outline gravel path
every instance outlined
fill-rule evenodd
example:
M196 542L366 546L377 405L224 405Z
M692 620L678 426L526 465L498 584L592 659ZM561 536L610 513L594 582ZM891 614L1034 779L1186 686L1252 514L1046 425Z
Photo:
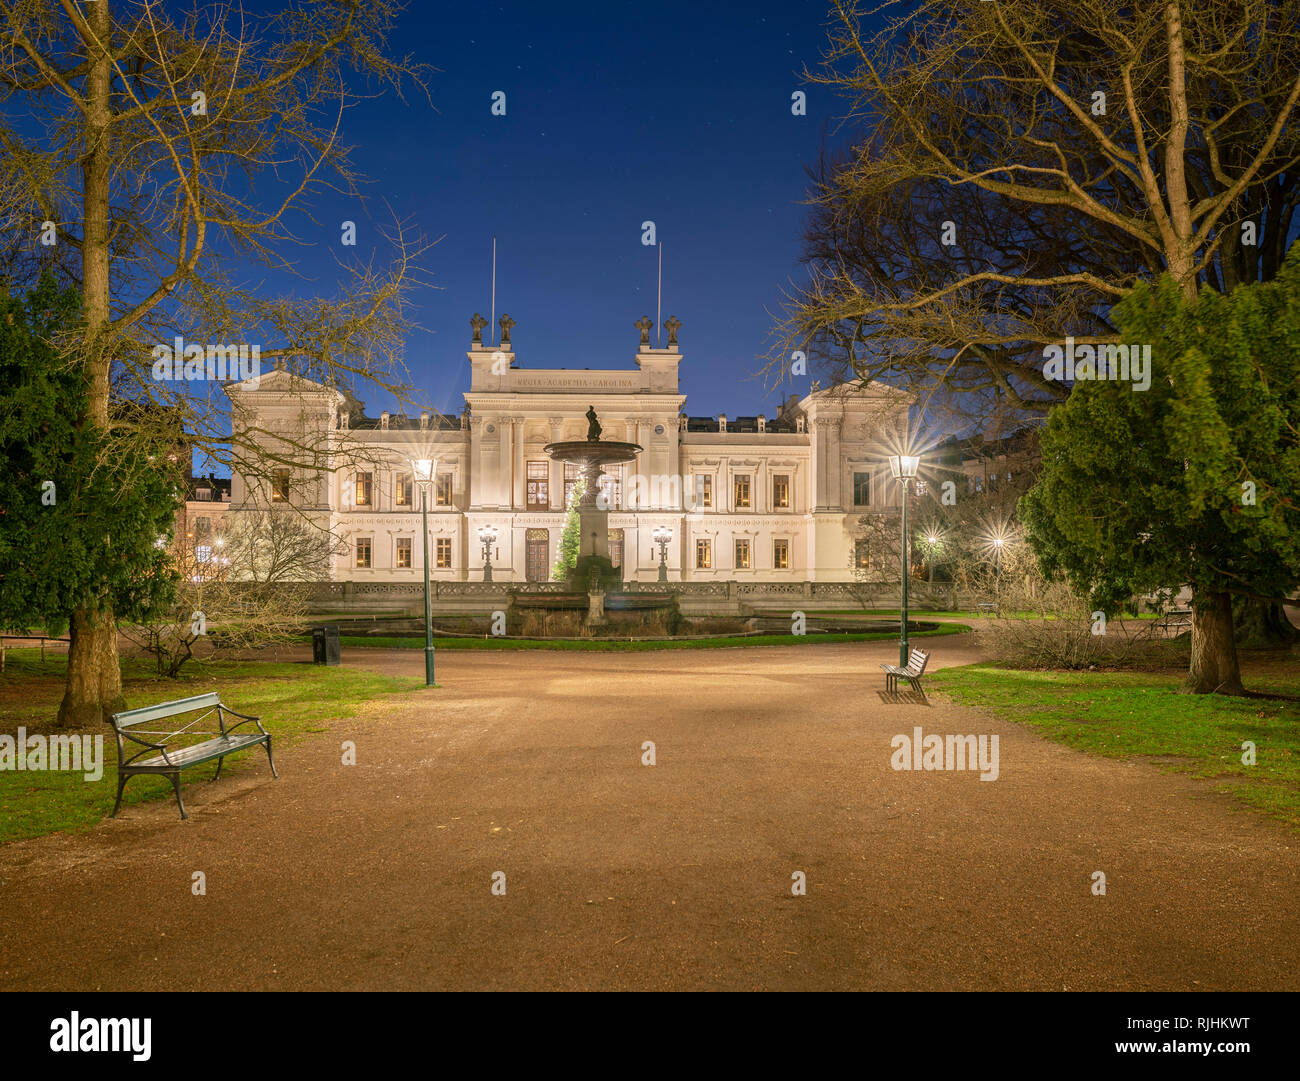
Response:
M935 699L929 704L884 702L878 662L897 658L892 643L635 654L440 652L440 690L421 691L282 750L276 783L262 760L214 785L203 779L187 786L188 823L165 801L137 807L85 834L52 836L0 848L0 989L667 988L804 989L1300 989L1300 868L1295 835L1215 794L1203 783L1144 764L1095 759L1043 740L1029 730ZM935 734L998 734L1000 777L990 784L971 772L894 771L890 739L917 726ZM418 675L419 651L349 652L349 663ZM966 637L934 640L935 667L976 660ZM342 741L355 740L357 765L341 765ZM657 765L641 765L643 741L654 741ZM1091 876L1106 873L1107 895L1093 896ZM193 871L205 872L206 896L192 894ZM806 874L806 896L791 895L795 871ZM491 892L495 871L505 872L505 896Z

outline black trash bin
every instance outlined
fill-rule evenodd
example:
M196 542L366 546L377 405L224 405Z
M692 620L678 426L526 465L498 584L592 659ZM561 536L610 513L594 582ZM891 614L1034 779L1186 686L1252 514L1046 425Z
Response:
M335 666L340 665L341 651L339 636L339 630L337 625L328 625L313 628L312 632L313 642L313 660L315 664Z

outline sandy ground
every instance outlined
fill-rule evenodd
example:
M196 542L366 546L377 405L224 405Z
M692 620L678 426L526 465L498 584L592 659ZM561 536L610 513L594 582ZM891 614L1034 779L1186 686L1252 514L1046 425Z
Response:
M187 785L188 823L165 801L129 809L86 834L50 836L0 848L0 989L667 989L1300 989L1300 871L1296 835L1212 792L1204 782L1162 773L1154 765L1089 758L987 715L942 703L885 701L878 662L897 658L892 643L639 654L439 653L439 689L420 692L278 752L279 781L251 754L245 772ZM918 725L927 733L1000 735L1000 778L989 784L975 773L893 771L890 738ZM422 653L349 651L348 662L420 675ZM935 667L975 660L966 637L933 641ZM356 741L357 765L341 765L343 740ZM654 741L657 765L642 765L643 741ZM806 896L792 895L793 872L806 874ZM1091 877L1106 873L1107 895L1093 896ZM206 875L206 896L192 893L193 872ZM505 895L491 892L496 871L505 872Z

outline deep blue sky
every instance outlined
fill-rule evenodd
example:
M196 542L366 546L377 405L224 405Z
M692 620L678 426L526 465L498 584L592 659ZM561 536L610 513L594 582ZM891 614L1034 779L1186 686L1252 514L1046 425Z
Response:
M771 413L782 396L808 391L807 377L766 394L755 378L784 286L805 276L798 263L807 177L824 135L832 137L844 103L797 79L802 65L816 66L826 41L824 0L743 3L446 4L414 1L402 18L392 46L440 69L427 81L434 108L419 93L367 102L347 115L343 134L370 183L365 210L338 200L315 200L319 221L354 219L360 228L357 252L365 257L391 208L439 243L424 258L436 289L419 294L419 331L408 342L407 364L432 406L458 413L468 384L469 317L477 310L488 316L492 236L498 237L497 312L512 315L518 363L526 367L631 367L637 342L636 319L655 312L656 250L641 244L641 222L653 219L664 248L663 315L681 318L682 387L693 415ZM499 89L507 94L507 116L491 116L491 94ZM791 93L807 93L807 116L791 115ZM371 393L367 406L372 415L389 404ZM310 274L316 258L307 253L299 265Z

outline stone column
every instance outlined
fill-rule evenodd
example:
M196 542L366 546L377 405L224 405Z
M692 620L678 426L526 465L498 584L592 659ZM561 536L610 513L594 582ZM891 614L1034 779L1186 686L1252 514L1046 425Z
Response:
M564 463L551 459L549 466L548 474L549 480L549 504L552 510L564 510ZM563 417L548 417L550 428L550 442L557 442L561 440Z
M827 432L827 506L834 510L843 509L845 503L844 496L844 473L842 467L841 436L842 418L827 418L828 427Z
M630 462L623 465L624 480L623 489L623 497L625 501L633 488L631 478L641 473L642 467L642 451ZM639 424L635 418L627 418L625 421L626 441L639 445ZM640 491L639 484L636 489Z
M497 466L498 473L495 479L496 503L498 507L507 507L511 506L510 483L511 455L510 448L510 418L503 416L496 419L499 452Z
M517 510L523 510L526 504L526 473L524 455L524 417L514 415L511 419L513 447L513 478L512 505Z

